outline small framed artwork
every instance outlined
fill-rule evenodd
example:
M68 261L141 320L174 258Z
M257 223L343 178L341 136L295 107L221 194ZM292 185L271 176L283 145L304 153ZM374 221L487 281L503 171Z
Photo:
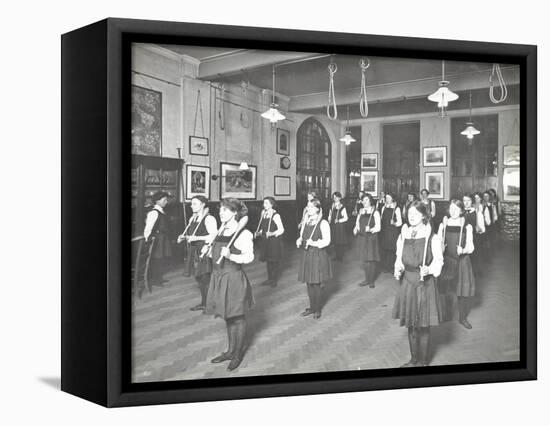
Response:
M186 193L185 197L188 202L193 196L201 195L210 198L210 167L204 166L190 165L186 165Z
M378 153L363 153L362 156L361 165L362 169L378 169Z
M209 156L209 142L208 138L195 136L189 136L189 151L190 155L194 155Z
M291 180L290 176L274 176L274 195L277 196L290 196L291 194L291 187L290 189Z
M222 162L220 165L220 198L234 197L243 200L256 200L257 180L257 167L249 165L247 170L241 170L239 164Z
M440 166L447 166L447 147L443 146L437 147L425 147L423 150L423 167Z
M361 174L361 190L373 196L376 196L378 192L378 171L363 171Z
M425 188L427 188L429 192L429 198L434 199L444 199L444 172L425 172Z
M277 128L277 154L286 155L290 155L290 131L283 129Z
M507 167L503 169L503 201L509 201L520 202L520 167Z
M503 147L503 166L520 166L520 145L507 145Z

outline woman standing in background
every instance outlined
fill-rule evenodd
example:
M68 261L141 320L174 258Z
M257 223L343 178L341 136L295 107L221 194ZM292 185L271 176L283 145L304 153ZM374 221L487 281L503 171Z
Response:
M395 201L393 194L387 192L386 197L386 202L382 209L381 216L380 246L383 252L381 256L383 269L387 272L392 272L395 260L396 246L396 242L398 238L402 224L402 217L400 209Z
M374 200L370 194L363 195L363 208L359 211L354 230L354 235L358 235L360 239L360 243L359 256L365 272L365 280L358 285L362 287L367 285L371 288L375 288L375 282L377 270L377 266L380 260L378 237L381 227L380 213L376 210Z
M348 220L348 216L346 208L342 203L342 194L339 192L333 192L333 203L329 215L329 224L331 228L331 242L334 246L336 261L342 261L347 245L348 241L346 233L346 223Z
M282 237L284 229L280 214L275 210L276 204L276 200L272 197L265 197L263 201L263 210L256 230L255 237L260 239L260 260L267 262L267 273L268 279L261 285L270 285L276 288L279 278L283 247L282 246Z

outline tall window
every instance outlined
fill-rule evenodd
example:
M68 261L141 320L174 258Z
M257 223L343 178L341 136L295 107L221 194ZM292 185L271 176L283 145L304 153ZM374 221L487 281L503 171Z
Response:
M358 195L360 188L361 160L361 126L349 127L349 129L356 142L350 143L350 145L346 146L346 167L347 171L346 176L346 197L354 197Z
M315 191L320 198L327 200L330 198L331 184L331 143L328 135L325 129L320 122L313 118L309 118L299 128L297 134L297 196L299 201L305 203L308 191Z
M451 163L452 167L451 196L460 198L464 193L482 192L491 188L497 189L498 181L498 115L473 116L474 126L482 132L471 141L459 133L465 128L466 118L452 118L451 123Z

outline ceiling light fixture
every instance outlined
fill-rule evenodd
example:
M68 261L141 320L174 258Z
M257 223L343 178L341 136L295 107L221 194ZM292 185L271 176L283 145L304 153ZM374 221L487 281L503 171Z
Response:
M461 134L466 136L468 140L473 140L474 136L479 134L482 133L473 126L472 117L472 95L470 91L469 98L469 108L470 106L469 115L469 120L470 121L466 122L466 127L467 126L465 130L461 132Z
M440 109L441 117L445 117L446 113L446 108L448 107L448 103L458 99L458 95L448 89L449 81L445 80L445 63L446 62L442 61L442 79L439 83L439 89L428 97L429 100L437 103Z
M344 144L348 145L353 142L357 142L356 141L351 134L351 132L349 129L349 105L347 108L347 123L343 137L339 139L340 141L346 143Z
M261 114L262 117L270 121L274 125L279 121L285 120L285 116L278 111L278 106L275 102L275 66L273 66L272 77L272 102L269 109L265 112Z

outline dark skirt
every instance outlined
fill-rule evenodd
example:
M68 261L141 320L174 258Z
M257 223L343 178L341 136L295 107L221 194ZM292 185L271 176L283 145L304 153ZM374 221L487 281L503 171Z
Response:
M362 263L369 262L376 262L380 261L379 247L378 238L378 233L365 233L359 235L360 244L359 259Z
M198 277L202 275L207 274L212 272L212 260L209 256L204 256L201 260L200 255L203 244L195 244L191 243L188 247L187 272L191 275Z
M346 245L347 243L347 232L346 234L347 228L346 223L340 223L336 224L332 224L331 227L331 242L332 244L341 245Z
M206 312L225 319L243 315L253 306L254 302L251 285L244 271L240 268L238 269L215 269L212 273L207 297Z
M475 295L475 280L470 255L462 255L458 257L445 256L443 269L439 279L447 285L449 290L456 291L456 295L462 297L471 297Z
M401 231L400 228L392 225L388 225L388 226L384 228L379 232L380 237L380 245L383 250L393 250L395 253L396 247L396 243Z
M332 278L332 267L330 259L324 248L320 249L316 247L309 247L307 250L303 249L303 251L298 273L298 280L305 283L322 283Z
M153 247L151 256L155 259L161 259L173 256L172 255L172 250L171 243L167 235L160 233L156 235L155 234L155 238L153 242Z
M259 241L259 246L260 250L259 259L260 261L271 262L281 261L282 257L283 247L282 236L266 238L265 236L262 236Z
M419 281L419 272L405 271L401 283L400 287L395 298L392 317L400 320L400 326L413 327L426 327L438 325L441 321L441 309L437 287L435 283L435 278L431 276L424 277L424 281Z

